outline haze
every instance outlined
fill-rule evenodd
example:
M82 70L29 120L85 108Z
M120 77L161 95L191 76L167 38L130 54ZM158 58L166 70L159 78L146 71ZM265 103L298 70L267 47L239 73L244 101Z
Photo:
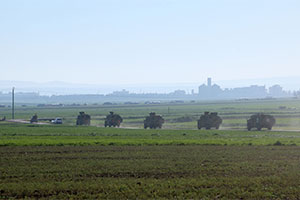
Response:
M43 82L52 81L61 81L74 83L97 84L136 84L197 83L202 83L208 77L213 77L215 81L224 80L259 79L281 77L300 76L299 66L300 62L300 25L300 1L296 0L211 0L207 1L189 0L184 1L174 0L126 0L89 0L85 1L65 0L51 0L46 1L34 0L5 0L0 2L0 22L1 26L0 37L0 80L31 81Z

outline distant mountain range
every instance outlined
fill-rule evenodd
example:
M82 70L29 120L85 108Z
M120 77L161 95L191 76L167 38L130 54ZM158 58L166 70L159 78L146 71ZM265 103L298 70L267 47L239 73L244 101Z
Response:
M202 80L197 83L180 83L158 84L157 83L151 84L141 84L107 85L86 84L70 83L57 81L40 83L31 81L14 81L0 80L0 91L5 92L11 91L12 87L15 87L17 92L38 92L43 95L53 95L76 94L106 94L110 93L114 91L119 91L125 89L131 92L140 93L168 93L178 89L183 90L190 94L193 89L196 94L199 86L206 82L206 80ZM284 90L292 90L292 91L300 89L300 77L284 77L280 78L253 79L237 80L230 80L216 81L212 80L212 83L218 85L222 88L233 88L244 87L252 85L259 85L269 87L273 85L278 84L283 87Z

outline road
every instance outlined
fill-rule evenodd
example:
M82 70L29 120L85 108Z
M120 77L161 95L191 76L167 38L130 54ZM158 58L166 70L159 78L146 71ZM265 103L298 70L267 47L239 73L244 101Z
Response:
M6 122L18 123L29 124L31 124L31 123L30 123L30 121L22 119L12 119L10 120L6 120ZM49 124L50 123L40 122L35 122L37 123L32 123L32 124L37 124L44 125Z

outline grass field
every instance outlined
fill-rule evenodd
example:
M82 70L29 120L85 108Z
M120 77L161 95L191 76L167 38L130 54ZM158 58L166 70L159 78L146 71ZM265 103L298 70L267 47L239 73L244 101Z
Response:
M88 145L164 145L221 145L273 145L279 142L282 145L300 145L300 132L296 131L251 131L229 130L155 130L108 128L80 126L41 125L21 124L1 122L0 125L0 146L54 146L75 145L79 146Z
M77 108L57 108L17 107L16 118L23 119L28 119L35 113L43 118L60 116L64 118L64 125L43 125L0 122L0 199L19 198L57 199L84 198L93 199L97 198L114 199L246 199L300 199L299 175L300 171L299 159L300 145L300 102L296 100L268 100L260 101L254 100L245 102L210 102L192 103L173 105L169 104L159 105L117 105L112 107L98 106L88 106ZM271 131L245 131L246 119L252 114L261 111L276 116L276 124ZM218 112L223 119L221 130L196 130L196 121L205 110ZM144 118L150 111L154 111L164 116L166 120L163 129L155 130L142 130L142 123ZM121 128L102 128L105 115L111 110L123 115L124 121ZM92 126L74 126L75 119L78 112L82 110L92 115ZM0 108L0 118L4 115L9 116L9 108ZM279 109L283 105L286 109Z
M181 146L171 145L169 146L113 146L53 147L0 147L0 181L0 198L45 198L64 199L74 198L81 199L85 198L92 199L98 198L119 199L175 199L201 199L300 199L299 172L300 174L299 155L300 148L296 146L229 146L195 145Z

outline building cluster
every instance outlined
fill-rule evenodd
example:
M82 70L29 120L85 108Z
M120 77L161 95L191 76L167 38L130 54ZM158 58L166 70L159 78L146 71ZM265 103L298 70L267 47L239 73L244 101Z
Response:
M300 97L300 90L292 92L284 91L280 85L274 85L268 88L264 86L254 85L246 87L241 87L226 89L222 89L218 84L212 84L212 78L207 78L207 84L203 84L198 87L198 91L192 90L190 94L183 90L178 90L168 93L131 93L127 90L115 91L107 95L99 94L88 94L66 95L55 95L49 96L41 95L38 93L16 93L15 98L20 102L27 103L52 104L58 104L57 102L66 104L79 103L111 102L154 102L167 101L174 102L179 101L210 100L223 100L238 99L271 98L294 97ZM0 92L0 103L9 102L11 101L11 93L4 93Z
M251 98L261 98L270 97L274 98L287 97L291 97L293 93L285 91L284 91L282 87L279 85L274 85L267 89L265 86L252 85L248 87L241 87L229 89L221 89L221 87L220 86L216 84L212 84L212 82L211 78L208 78L207 83L207 85L203 84L198 88L198 93L197 95L207 99L230 99Z

